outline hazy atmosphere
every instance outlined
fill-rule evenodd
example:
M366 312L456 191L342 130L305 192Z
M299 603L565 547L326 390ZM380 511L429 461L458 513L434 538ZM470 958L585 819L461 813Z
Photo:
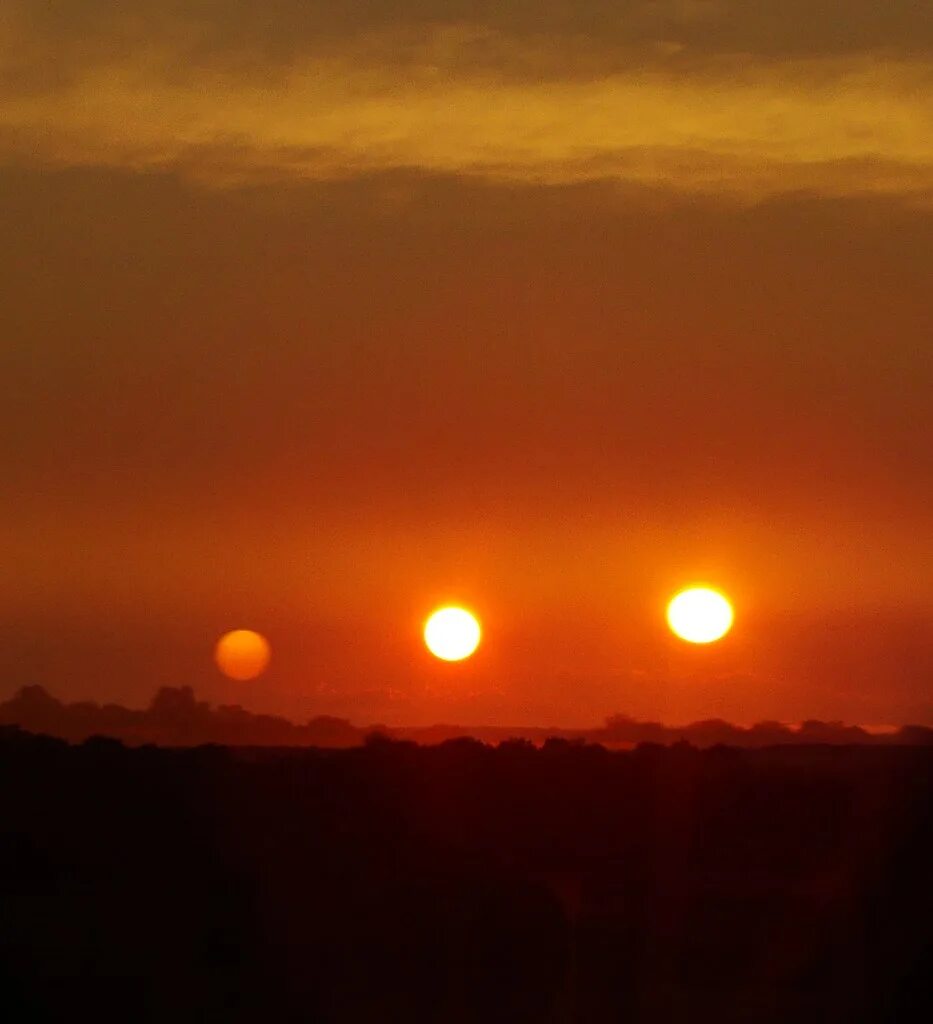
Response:
M0 12L0 437L4 499L0 508L0 698L37 683L64 701L91 699L144 708L160 686L192 686L200 698L294 718L336 714L358 723L593 726L615 712L668 722L838 719L865 725L933 724L933 343L933 6L919 2L505 2L196 3L6 2ZM663 609L673 592L698 580L720 586L735 603L735 627L721 643L695 648L669 635ZM484 642L468 662L441 664L422 647L424 616L444 602L464 603L483 620ZM223 678L212 661L216 637L239 626L262 631L273 650L268 670L252 682Z

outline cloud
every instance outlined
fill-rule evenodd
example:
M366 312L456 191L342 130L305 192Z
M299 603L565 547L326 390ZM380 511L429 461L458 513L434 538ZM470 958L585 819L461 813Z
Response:
M831 197L880 192L925 201L933 194L933 113L927 100L933 85L933 62L925 53L861 51L795 54L713 50L708 39L663 38L660 25L701 27L722 17L723 4L641 5L626 22L630 31L615 50L590 32L586 20L572 21L561 34L510 24L426 21L422 10L411 24L392 30L364 23L317 37L297 32L302 44L276 50L267 36L219 36L198 19L161 19L150 36L145 18L104 24L85 36L68 37L7 17L0 98L0 154L15 162L173 170L214 185L273 180L333 180L401 169L509 183L557 185L603 180L695 193L751 198L802 191ZM651 32L633 29L649 14L656 22Z

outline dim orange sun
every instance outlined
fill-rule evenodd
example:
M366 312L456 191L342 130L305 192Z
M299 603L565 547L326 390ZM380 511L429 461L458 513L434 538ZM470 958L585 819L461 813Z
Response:
M459 607L449 606L437 610L429 617L424 627L424 641L430 652L440 659L446 661L460 661L467 658L474 653L480 642L481 636L481 628L476 617L469 612Z
M732 605L724 595L716 590L704 586L688 588L678 593L669 603L667 609L667 621L672 632L681 639L694 644L706 644L714 642L725 636L732 627L734 616Z
M243 681L258 677L266 668L270 660L271 652L269 643L261 634L247 629L239 629L224 634L217 642L214 654L216 663L223 674L233 679Z

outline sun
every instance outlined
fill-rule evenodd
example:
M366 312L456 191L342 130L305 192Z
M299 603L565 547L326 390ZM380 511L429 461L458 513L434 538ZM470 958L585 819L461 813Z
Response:
M467 658L474 653L480 642L481 636L481 628L477 619L469 612L459 607L449 606L437 610L431 614L424 626L424 641L430 652L440 659L447 661L460 661Z
M722 593L707 587L692 587L679 592L669 603L667 609L667 621L672 632L680 638L693 644L707 644L721 639L732 627L734 616L733 609L729 601Z
M224 634L216 643L214 655L216 663L223 674L233 679L243 681L258 677L266 668L270 660L271 652L269 643L261 634L247 629L239 629Z

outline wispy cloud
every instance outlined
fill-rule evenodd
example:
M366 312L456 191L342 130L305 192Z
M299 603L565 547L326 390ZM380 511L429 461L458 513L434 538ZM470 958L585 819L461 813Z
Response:
M868 53L796 58L685 53L677 43L658 41L632 49L624 67L590 44L530 35L516 38L482 27L460 25L339 37L286 61L265 64L247 50L212 50L208 59L196 33L163 32L156 42L79 46L72 41L60 75L37 79L33 69L49 57L49 42L7 24L0 103L0 153L8 159L141 169L173 168L215 185L266 179L329 179L399 169L521 183L561 184L605 179L671 189L750 197L802 190L827 195L888 193L926 200L933 192L933 63L918 55L887 59Z

